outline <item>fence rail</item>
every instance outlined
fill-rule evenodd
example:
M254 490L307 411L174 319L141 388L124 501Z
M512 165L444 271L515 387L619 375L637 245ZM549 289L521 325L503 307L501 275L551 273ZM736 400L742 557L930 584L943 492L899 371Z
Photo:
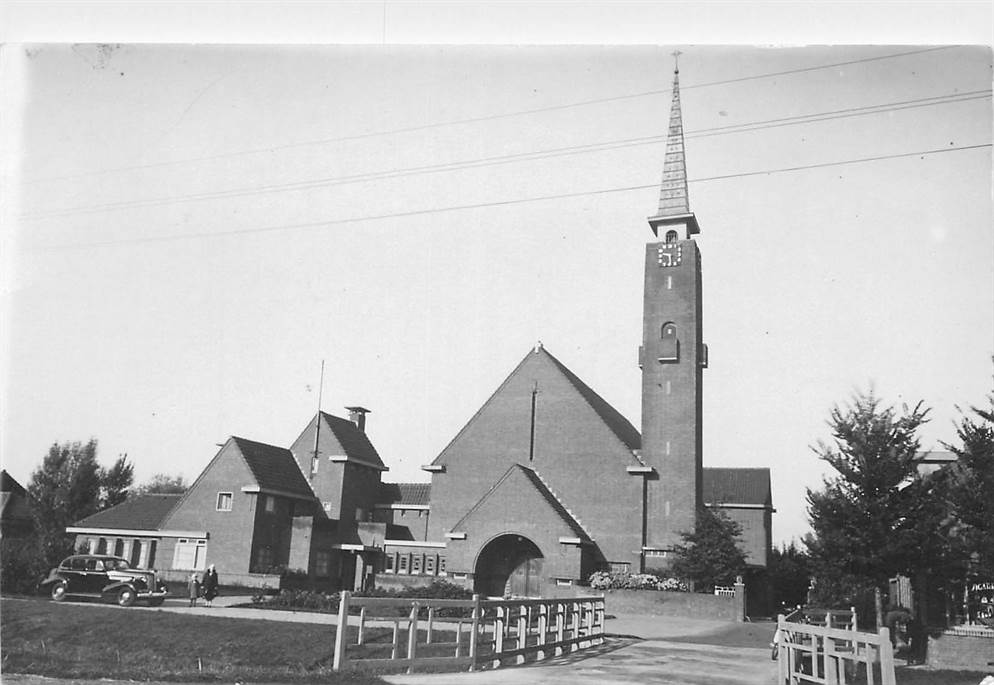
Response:
M882 627L878 633L857 632L854 618L850 627L842 628L832 627L832 616L826 618L827 626L788 622L782 613L778 618L777 640L778 682L782 685L798 685L802 683L817 683L821 685L846 685L855 681L859 670L865 668L865 684L870 685L895 685L893 650L888 629Z
M517 663L548 658L602 643L605 617L603 596L559 599L482 600L477 594L470 600L405 599L353 597L349 591L342 591L340 601L333 667L336 671L350 669L406 668L409 673L418 669L443 667L476 669L488 665L496 667L512 659ZM359 615L351 618L356 630L350 639L350 611L359 608Z

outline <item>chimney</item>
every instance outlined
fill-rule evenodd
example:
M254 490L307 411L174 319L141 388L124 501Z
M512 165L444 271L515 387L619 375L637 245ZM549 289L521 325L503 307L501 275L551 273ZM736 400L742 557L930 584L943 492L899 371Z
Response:
M349 420L354 423L358 430L364 433L365 431L366 414L371 411L361 406L353 406L351 407L345 407L349 412Z

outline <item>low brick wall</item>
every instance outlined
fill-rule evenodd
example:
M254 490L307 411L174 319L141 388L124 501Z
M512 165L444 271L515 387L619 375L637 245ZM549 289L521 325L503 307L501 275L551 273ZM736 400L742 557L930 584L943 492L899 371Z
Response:
M926 661L929 667L989 672L994 664L994 630L982 628L963 627L950 629L929 636Z
M585 588L577 588L577 595L605 594L605 609L607 614L628 614L683 617L741 622L745 619L745 596L744 589L740 589L734 597L695 593L643 590L595 590Z

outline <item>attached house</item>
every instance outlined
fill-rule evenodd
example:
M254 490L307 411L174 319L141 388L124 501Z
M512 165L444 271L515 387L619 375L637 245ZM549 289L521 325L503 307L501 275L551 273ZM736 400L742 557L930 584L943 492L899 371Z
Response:
M30 536L33 530L33 523L30 505L30 498L26 490L3 469L0 473L0 539L21 538Z

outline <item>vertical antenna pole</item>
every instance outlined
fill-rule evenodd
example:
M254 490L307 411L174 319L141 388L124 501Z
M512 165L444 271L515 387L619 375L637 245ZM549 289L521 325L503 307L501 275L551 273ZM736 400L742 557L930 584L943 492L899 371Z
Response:
M321 366L318 401L317 410L314 445L313 450L311 466L311 476L313 477L315 470L316 463L319 457L319 440L321 420L320 416L321 412L323 388L323 378L325 361L322 359Z

